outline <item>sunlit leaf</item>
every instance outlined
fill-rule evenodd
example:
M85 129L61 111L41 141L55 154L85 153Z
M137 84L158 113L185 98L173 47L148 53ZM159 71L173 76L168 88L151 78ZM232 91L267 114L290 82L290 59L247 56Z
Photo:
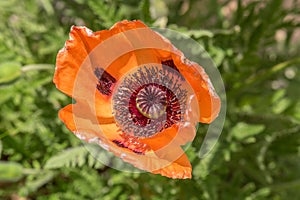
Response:
M21 65L19 63L15 62L6 62L4 63L0 63L0 84L2 84L10 82L21 76Z
M262 132L265 128L265 126L263 125L259 125L247 124L243 122L240 122L234 126L231 130L231 134L234 135L232 136L239 140L242 140L249 137L254 136Z
M3 182L12 182L17 181L23 177L23 169L22 165L19 164L15 162L12 162L0 161L0 183Z

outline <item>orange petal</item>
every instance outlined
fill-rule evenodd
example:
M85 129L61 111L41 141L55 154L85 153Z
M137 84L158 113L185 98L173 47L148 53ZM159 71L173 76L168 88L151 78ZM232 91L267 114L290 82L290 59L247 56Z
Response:
M191 175L192 169L192 167L186 155L182 152L183 153L182 156L169 165L160 169L151 172L155 174L160 174L163 176L164 176L175 179L189 179L193 176Z
M172 57L176 66L177 66L180 72L190 84L193 88L197 97L198 102L200 111L200 116L199 121L205 123L209 123L213 121L217 117L220 110L220 99L216 93L210 80L208 76L205 72L203 68L196 63L188 60L182 55L178 54L173 54Z
M118 23L109 30L98 31L94 33L85 27L80 27L72 26L70 33L70 39L66 42L65 47L61 50L59 52L56 59L56 68L53 81L58 89L77 100L80 98L84 98L88 100L94 98L86 98L85 94L94 92L98 81L93 73L95 67L103 67L97 65L97 59L94 57L98 57L103 53L95 54L99 52L92 53L96 46L100 44L111 36L124 31L140 27L146 27L143 23L139 21L129 22L125 20ZM101 94L97 90L95 93L95 105L89 101L91 108L95 107L97 114L101 117L112 117L111 102L111 98ZM131 59L132 55L124 59L116 60L115 65L119 70L123 66L119 63L126 63L126 59L130 61L127 66L130 68L137 66ZM113 67L112 70L108 70L108 72L120 72ZM121 43L118 45L112 45L120 49ZM105 52L114 52L112 49ZM133 55L135 61L137 56L138 55ZM115 79L120 78L123 74L120 75ZM148 59L144 62L150 61Z
M116 43L120 43L127 41L128 45L133 47L133 51L132 55L137 58L131 60L133 61L127 63L127 67L123 68L119 65L111 68L111 73L115 73L122 69L121 75L123 75L133 67L146 63L160 63L167 60L172 59L174 63L179 71L185 78L193 88L196 94L198 101L200 111L200 115L198 121L205 123L210 123L217 117L220 110L220 100L214 89L208 76L205 72L203 68L196 63L192 62L185 58L182 52L177 49L166 39L160 35L148 28L143 28L130 31L124 32L121 41L115 40ZM129 48L123 45L124 49ZM117 46L112 44L108 46ZM143 48L142 50L139 48Z
M56 69L53 80L57 87L59 89L70 96L72 96L74 81L77 75L77 73L82 64L95 47L108 38L113 35L124 31L141 27L146 27L143 23L139 21L129 22L126 20L118 23L109 30L105 30L96 32L93 32L86 27L82 27L72 26L70 33L70 38L65 44L64 48L60 50L57 56L56 61Z
M122 148L111 146L108 150L112 152L117 156L121 158L125 161L140 169L156 174L160 174L167 177L172 178L191 178L191 174L192 168L190 163L187 157L181 148L177 146L175 149L169 149L169 153L176 152L177 157L175 160L171 160L163 158L155 152L151 150L141 155L131 152L126 148Z
M147 27L144 23L139 20L127 21L129 20L124 20L119 22L118 22L111 27L110 30L113 33L111 34L116 34L122 32L124 32L130 30L139 28L143 28Z
M78 71L84 61L87 57L90 52L103 40L103 36L109 34L106 32L101 32L101 38L100 36L100 32L94 33L90 30L85 27L80 27L72 26L70 33L70 39L66 41L64 48L60 50L57 56L56 61L56 68L53 81L58 89L70 96L72 96L73 89L75 80L77 76Z
M200 112L198 121L204 123L209 123L213 121L217 117L220 110L221 103L220 99L216 93L212 84L208 76L205 71L201 66L194 62L190 61L186 58L184 56L182 52L178 50L174 50L173 52L168 52L164 50L156 50L157 54L163 59L162 61L168 60L172 60L179 71L189 83L193 89L197 98L198 103L199 111Z
M185 58L182 52L176 49L169 53L164 50L157 50L157 52L164 60L168 60L168 55L170 60L171 58L179 71L189 83L193 89L197 98L199 110L199 117L198 121L204 123L209 123L213 121L217 117L220 110L221 103L219 97L215 91L210 79L203 68L200 65Z
M109 30L105 30L94 32L85 27L72 26L70 33L70 39L66 41L64 48L60 50L57 56L56 61L56 69L53 80L58 89L72 97L73 83L79 69L83 62L97 45L98 45L113 35L117 34L121 32L137 28L147 27L140 21L130 21L125 20L116 24Z
M69 130L74 131L76 130L76 126L73 118L72 109L72 105L74 104L70 104L60 110L59 113L59 117L63 122Z
M152 48L148 48L149 45L153 46L164 47L164 42L157 42L163 39L140 21L133 21L129 22L125 20L117 23L110 29L111 37L106 40L93 51L89 56L93 58L93 62L102 67L109 73L113 76L118 80L125 74L130 70L143 64L149 64L151 63L160 64L160 61L155 53L155 50ZM155 44L152 42L155 41Z
M173 127L168 128L154 136L150 138L140 139L140 141L148 145L160 159L164 159L170 163L166 166L161 165L160 169L154 170L153 173L159 173L165 176L176 178L191 178L191 166L189 161L180 146L192 141L194 139L196 132L195 127L191 126L183 128L180 128L176 125L171 126Z
M78 102L75 104L70 104L63 108L59 111L59 118L64 122L67 127L67 128L73 132L79 132L77 131L85 130L88 135L81 135L86 138L85 140L87 141L93 137L97 137L104 138L104 136L100 134L101 130L99 126L99 122L104 126L106 126L106 132L110 132L107 129L109 125L114 127L112 134L113 133L119 128L116 128L114 118L104 118L96 117L92 112L91 114L90 110L88 106L82 103ZM89 133L93 133L92 135Z
M176 138L178 127L175 126L162 132L158 135L156 137L159 141L157 146L155 140L152 140L152 143L148 141L149 145L145 142L147 140L140 140L141 143L145 143L150 149L143 155L136 154L129 149L116 146L112 141L122 139L117 126L111 119L100 119L96 120L92 117L90 112L77 102L76 104L71 104L60 110L59 115L60 119L66 124L67 128L71 130L79 138L88 142L94 141L98 138L98 143L104 148L112 152L117 156L137 167L144 170L172 178L191 178L191 166L186 156L179 145L182 141ZM194 135L183 132L179 134L191 135L188 140L192 140L193 136ZM99 127L98 121L102 122Z

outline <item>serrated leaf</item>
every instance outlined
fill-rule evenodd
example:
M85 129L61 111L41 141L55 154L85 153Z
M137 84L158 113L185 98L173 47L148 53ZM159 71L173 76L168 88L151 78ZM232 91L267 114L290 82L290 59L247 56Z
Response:
M25 195L25 196L29 194L29 193L36 192L38 189L52 180L55 174L53 171L47 171L42 174L37 176L36 177L36 178L32 180L30 179L29 178L26 182L26 186L20 190L21 195Z
M85 147L90 145L90 144L86 144L86 146L83 146L75 147L71 148L59 153L56 155L50 158L46 163L44 167L46 169L55 169L65 167L81 167L85 165L87 165L90 167L95 167L95 166L98 161L94 158L93 157L87 149L87 147Z
M78 165L83 164L82 160L85 160L88 152L86 150L83 146L78 146L80 147L74 147L66 150L55 155L49 159L46 163L44 167L46 169L54 169L64 167L75 167L77 163Z

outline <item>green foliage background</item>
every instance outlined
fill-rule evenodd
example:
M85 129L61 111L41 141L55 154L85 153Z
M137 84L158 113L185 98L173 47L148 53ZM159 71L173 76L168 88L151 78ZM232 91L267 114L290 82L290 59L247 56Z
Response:
M0 199L60 199L200 199L279 199L298 199L300 195L300 58L300 2L295 0L244 1L238 0L165 0L147 0L137 1L109 0L105 1L91 0L44 0L10 1L0 0L0 136ZM168 28L180 31L198 41L211 55L220 71L225 84L227 97L227 115L225 125L220 138L213 151L202 160L196 156L207 126L200 125L199 132L192 146L187 152L193 166L193 180L173 180L147 173L139 174L124 173L104 166L93 158L82 145L81 141L68 131L57 116L58 110L72 101L57 90L52 82L56 54L67 39L71 25L84 25L95 31L108 28L116 22L125 19L140 19L150 26Z

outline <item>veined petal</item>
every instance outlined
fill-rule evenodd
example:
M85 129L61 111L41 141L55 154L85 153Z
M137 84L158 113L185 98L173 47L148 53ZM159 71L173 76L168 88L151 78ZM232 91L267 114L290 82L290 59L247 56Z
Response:
M136 149L132 146L119 146L113 141L124 141L121 132L112 119L98 119L99 121L92 120L91 113L81 105L71 104L60 110L59 115L60 118L77 137L88 142L93 141L96 137L100 144L105 144L105 149L111 151L117 156L121 157L124 161L128 162L139 168L156 174L160 174L172 178L191 178L191 166L186 156L180 146L182 142L181 137L184 137L190 141L194 138L194 133L188 133L185 131L178 132L178 127L175 126L165 130L155 137L150 140L143 140L136 138L136 143L138 142L143 145L146 151L142 154L138 153L140 149ZM176 134L182 134L178 138L176 138Z
M88 55L103 39L103 33L108 33L103 31L100 38L100 31L96 34L91 31L85 27L80 27L72 26L70 33L70 39L66 41L64 48L60 50L57 56L56 61L56 68L53 80L57 88L66 94L72 96L74 85L75 80L77 76L78 71L84 61L88 56Z
M218 115L221 106L220 99L216 93L212 84L208 76L205 72L203 68L196 63L188 60L182 55L178 54L173 54L172 57L176 66L180 72L190 84L193 88L195 92L198 102L200 113L199 118L199 122L208 123L212 122Z

